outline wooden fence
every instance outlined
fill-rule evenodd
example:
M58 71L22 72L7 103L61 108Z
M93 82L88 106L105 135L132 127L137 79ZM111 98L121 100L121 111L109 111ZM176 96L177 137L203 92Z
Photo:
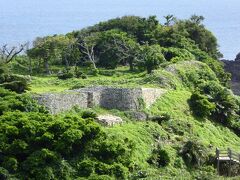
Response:
M220 173L220 168L219 170L220 162L223 161L227 162L229 163L228 172L228 176L231 176L232 164L233 163L238 163L240 166L240 154L233 151L229 148L226 150L221 150L217 148L216 150L217 166L217 170L219 175Z

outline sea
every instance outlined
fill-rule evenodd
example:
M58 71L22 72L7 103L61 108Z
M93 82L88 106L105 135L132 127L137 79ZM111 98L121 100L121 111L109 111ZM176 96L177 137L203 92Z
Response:
M232 60L235 58L236 54L240 52L240 0L0 0L0 45L6 44L15 45L33 40L37 37L58 34L63 34L89 26L93 25L101 21L105 21L112 18L120 17L126 15L134 15L146 17L152 15L156 15L160 22L164 22L164 16L171 14L181 19L189 18L192 14L201 15L205 17L204 23L207 28L212 31L217 38L220 50L224 55L224 59Z

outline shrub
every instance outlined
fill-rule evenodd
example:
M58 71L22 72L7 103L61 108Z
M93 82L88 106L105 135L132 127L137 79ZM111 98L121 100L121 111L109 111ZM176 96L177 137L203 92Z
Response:
M75 71L75 76L78 78L80 78L84 73L80 71L76 70L78 71Z
M4 87L6 89L17 92L18 93L22 93L26 90L28 85L27 84L25 81L13 81L11 82L6 82L0 85L0 87Z
M154 165L158 167L163 167L167 166L170 162L170 157L167 151L163 149L155 149L154 151L153 149L152 155L148 161L149 163Z
M137 172L131 176L131 179L135 179L133 180L138 179L147 178L149 175L147 171L141 171L141 170Z
M117 180L118 179L127 179L128 175L129 171L128 173L128 168L119 163L118 165L118 163L114 163L111 168L112 174L114 174Z
M214 103L209 102L208 97L204 95L202 95L198 92L194 92L196 93L193 93L189 101L189 106L190 104L191 109L196 116L203 118L205 118L211 115L211 114L214 110L216 107Z
M209 81L201 84L199 86L200 93L199 97L204 97L204 99L212 104L216 107L212 109L211 115L210 117L217 122L221 123L231 128L233 128L233 124L235 124L238 122L239 114L239 106L237 100L234 96L228 89L213 81ZM200 104L200 102L199 101L198 103L194 105ZM204 106L202 101L202 107ZM201 113L200 110L199 108L199 113ZM197 107L194 108L197 110ZM194 106L193 104L192 107Z
M1 116L0 117L0 138L1 136L0 144L1 152L4 153L4 159L0 155L0 164L3 164L6 169L10 172L20 173L24 177L34 178L39 177L42 179L50 179L54 177L58 179L62 179L73 175L73 169L64 159L76 156L81 154L85 143L96 139L101 131L99 126L91 120L86 121L76 116L67 115L63 117L54 117L45 114L37 113L8 112Z
M2 164L3 166L4 167L10 171L8 172L15 172L17 170L18 166L17 160L14 158L8 157L10 158L5 158Z
M178 48L171 47L167 48L162 48L163 54L166 60L168 61L172 61L177 62L177 60L178 58L178 62L180 60L193 60L195 59L194 55L189 52L188 50L182 48Z
M114 179L127 179L129 172L128 168L131 163L131 154L133 146L132 142L126 139L122 140L109 138L105 131L89 117L93 117L93 113L85 113L86 120L78 117L80 116L70 114L55 116L33 112L27 113L16 111L18 112L7 112L0 116L0 151L5 155L0 157L0 163L6 171L2 172L3 176L7 175L8 171L11 175L15 175L20 179L26 177L30 178L53 179L76 179L77 176L91 178L95 172L96 176L103 175L107 177L114 177Z
M96 76L99 74L99 70L97 69L92 69L90 72L91 75Z
M28 112L40 112L45 113L47 112L43 106L38 105L36 101L30 96L26 94L17 94L14 92L12 92L2 88L0 88L0 116L5 112L9 112L19 110L17 111Z
M86 87L87 86L82 83L78 83L69 88L71 90L78 89Z
M78 173L80 176L88 177L89 176L93 173L94 173L95 169L95 165L96 163L90 160L85 160L83 161L79 163L78 163L77 167Z
M82 118L86 119L89 118L96 118L97 116L97 115L94 111L86 110L87 111L83 111L82 114Z
M168 121L172 118L171 117L168 113L163 113L163 114L158 116L154 116L150 118L151 120L158 123L159 124L163 123L162 122Z
M81 77L83 79L87 79L87 75L86 74L82 74Z
M59 79L65 80L71 78L73 78L74 74L68 71L65 71L58 73L58 75L57 75Z
M202 166L206 161L207 163L208 157L208 152L207 148L198 141L196 140L190 140L186 142L180 151L180 154L183 158L185 162L185 164L189 167L198 167Z
M220 176L216 175L216 171L213 166L205 166L207 167L203 167L199 168L199 170L193 173L193 176L195 180L204 180L215 179L219 179L219 177ZM227 177L227 174L226 175Z
M87 179L92 180L113 180L116 179L112 177L107 175L99 175L95 174L93 175L92 175Z
M3 74L0 79L0 87L2 87L9 90L14 91L18 93L22 93L26 91L27 90L29 90L29 83L27 82L31 81L26 77L17 75L13 75Z
M9 173L5 168L1 167L0 168L0 179L2 180L6 180L10 179L10 174Z

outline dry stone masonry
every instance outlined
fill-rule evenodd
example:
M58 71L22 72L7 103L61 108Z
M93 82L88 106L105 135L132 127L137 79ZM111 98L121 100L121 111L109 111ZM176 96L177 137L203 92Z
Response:
M36 96L37 101L41 104L47 107L51 113L55 114L70 109L74 106L78 106L82 108L88 108L98 106L109 109L130 110L136 111L141 109L143 106L150 107L160 96L166 92L166 91L162 89L152 88L121 88L107 87L102 86L98 87L91 87L72 90L61 93L47 93Z
M38 102L39 104L43 105L53 114L59 113L59 112L68 110L72 108L74 106L78 106L82 108L87 108L88 106L88 98L87 94L81 93L74 93L64 92L62 93L48 93L37 95L34 97Z

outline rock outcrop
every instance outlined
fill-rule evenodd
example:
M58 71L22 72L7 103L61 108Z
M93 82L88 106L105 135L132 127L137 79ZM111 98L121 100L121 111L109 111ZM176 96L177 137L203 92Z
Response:
M240 62L240 54L239 52L236 56L235 60L236 62Z
M54 114L71 109L74 106L78 106L82 108L88 108L98 106L109 109L129 110L134 111L140 110L144 107L150 107L160 96L166 92L165 90L156 88L121 88L107 87L101 86L99 87L94 87L84 88L73 90L68 91L61 93L49 93L41 94L35 97L39 103L45 106L50 112Z
M122 124L123 122L123 121L120 117L111 115L101 115L96 118L99 123L104 126L112 126L118 124Z
M240 95L240 52L236 57L235 61L226 60L222 60L223 64L224 62L224 67L225 71L230 73L231 75L231 83L230 81L231 88L234 93L234 94L239 95Z

